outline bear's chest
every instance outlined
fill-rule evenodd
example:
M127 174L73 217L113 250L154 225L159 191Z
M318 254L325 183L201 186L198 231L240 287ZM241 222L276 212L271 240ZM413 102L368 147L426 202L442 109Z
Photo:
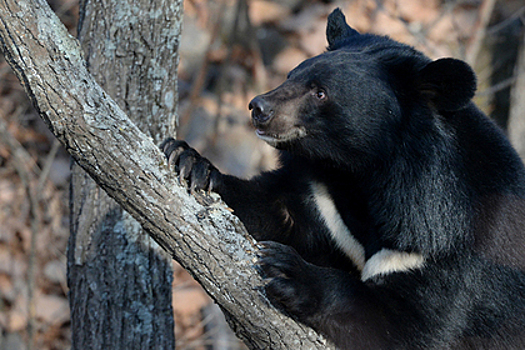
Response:
M338 248L349 258L350 258L361 273L362 280L366 280L377 275L383 275L395 272L403 272L424 267L425 260L423 256L417 253L411 252L405 252L378 246L369 240L367 246L374 246L374 251L371 255L367 253L363 237L358 238L354 236L343 218L342 214L336 205L326 185L320 182L313 181L310 183L311 197L311 201L315 208L320 221L325 225L329 233L330 237Z
M365 247L350 231L348 227L345 223L341 214L336 206L334 201L328 190L327 186L319 182L311 182L310 186L312 197L312 201L315 207L320 220L327 228L333 241L354 263L360 271L364 268L365 262Z

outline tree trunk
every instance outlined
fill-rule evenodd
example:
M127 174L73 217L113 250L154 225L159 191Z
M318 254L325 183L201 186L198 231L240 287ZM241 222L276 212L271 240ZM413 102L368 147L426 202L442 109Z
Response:
M77 41L71 38L44 0L0 0L0 39L6 58L44 121L77 163L118 203L133 216L152 237L198 280L211 297L220 305L234 331L251 349L332 349L328 344L311 329L295 322L270 306L261 289L262 282L253 265L256 260L257 247L240 222L225 206L214 197L190 196L168 169L165 158L151 138L140 131L88 73ZM141 317L139 313L129 305L130 316ZM106 295L99 295L100 302L107 302ZM137 263L134 268L141 269L141 265Z
M145 233L140 225L97 185L77 164L72 163L70 209L71 231L68 250L68 279L71 311L72 349L175 349L171 286L172 282L171 258ZM105 2L93 0L83 0L80 4L79 38L90 73L142 131L158 142L174 132L176 119L178 46L180 34L182 7L181 1L162 0L144 1L123 0Z
M512 87L511 94L508 129L509 138L517 150L521 157L525 160L525 35L523 35L519 51L514 74L516 80Z

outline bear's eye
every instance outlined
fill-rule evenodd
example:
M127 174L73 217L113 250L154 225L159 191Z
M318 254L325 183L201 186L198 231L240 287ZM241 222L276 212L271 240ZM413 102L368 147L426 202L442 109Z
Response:
M327 95L325 91L321 89L319 89L315 92L315 96L318 100L322 101L326 99L327 97Z

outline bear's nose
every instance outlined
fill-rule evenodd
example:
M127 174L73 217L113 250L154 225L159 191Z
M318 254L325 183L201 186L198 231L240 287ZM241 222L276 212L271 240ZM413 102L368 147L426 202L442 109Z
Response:
M264 99L260 95L252 99L248 106L251 111L252 109L252 117L253 121L256 125L265 123L271 118L274 112L269 103Z

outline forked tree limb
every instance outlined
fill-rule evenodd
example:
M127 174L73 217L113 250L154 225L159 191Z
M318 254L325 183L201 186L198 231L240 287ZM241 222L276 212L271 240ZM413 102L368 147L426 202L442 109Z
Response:
M262 280L253 267L256 257L256 243L247 233L241 222L220 202L202 199L189 195L168 170L165 158L153 141L136 127L109 96L97 84L87 70L77 40L72 38L44 0L0 0L0 40L5 56L43 120L71 155L93 178L99 185L139 222L152 237L198 280L213 299L220 305L237 334L253 349L320 349L331 348L314 331L281 314L269 305L261 290Z

